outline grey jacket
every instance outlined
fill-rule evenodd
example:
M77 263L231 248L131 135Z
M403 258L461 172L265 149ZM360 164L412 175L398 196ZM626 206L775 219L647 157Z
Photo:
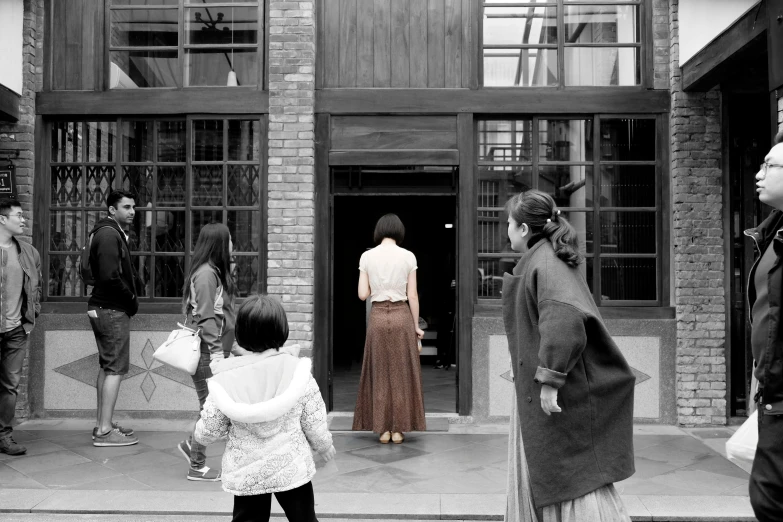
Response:
M201 352L210 354L210 359L221 359L228 356L234 343L234 328L235 320L234 297L225 292L216 268L206 262L195 270L190 282L190 292L186 307L186 312L190 317L190 327L194 329L201 329Z
M12 241L17 247L19 261L24 274L21 316L22 314L22 325L26 333L30 333L34 327L35 323L35 319L39 316L41 308L41 267L40 256L38 252L33 246L28 243L19 241L13 236ZM2 309L4 300L7 299L4 288L0 288L0 309Z

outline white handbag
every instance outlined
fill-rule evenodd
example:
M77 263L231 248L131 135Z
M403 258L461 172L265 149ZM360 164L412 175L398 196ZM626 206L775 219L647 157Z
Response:
M728 459L738 464L751 465L754 459L758 440L758 410L755 410L726 443L726 452Z
M182 370L191 375L195 374L197 369L200 357L200 346L201 342L200 333L201 329L194 330L185 326L181 323L178 323L179 329L173 330L166 341L155 350L153 357L160 362L174 368Z

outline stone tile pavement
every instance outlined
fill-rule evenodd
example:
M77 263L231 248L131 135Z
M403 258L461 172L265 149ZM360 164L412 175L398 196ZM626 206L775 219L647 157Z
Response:
M15 438L29 448L26 456L12 457L0 453L0 512L109 513L182 514L193 513L221 515L231 512L231 496L222 492L219 483L202 483L186 481L187 462L175 449L178 441L183 439L188 423L176 421L124 420L123 424L133 427L141 438L138 445L121 448L94 448L90 439L90 422L81 420L31 421L16 428ZM402 445L379 445L373 433L334 432L336 461L320 468L313 482L320 516L367 518L390 516L402 518L502 519L505 503L508 435L493 433L410 433ZM718 451L731 430L684 430L669 426L636 425L635 429L636 475L616 485L635 520L754 520L747 498L748 473L725 459ZM209 447L207 465L219 467L223 443Z

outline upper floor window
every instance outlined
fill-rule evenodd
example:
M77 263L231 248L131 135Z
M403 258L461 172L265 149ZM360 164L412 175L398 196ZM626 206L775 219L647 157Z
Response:
M632 86L641 84L642 39L641 35L643 3L639 1L610 0L592 3L588 0L530 0L517 2L506 0L484 0L483 5L483 85L490 87L602 86Z
M110 89L161 87L215 86L258 86L261 82L263 49L259 47L262 42L262 1L236 0L217 3L213 0L202 0L197 3L193 0L112 0L110 11Z

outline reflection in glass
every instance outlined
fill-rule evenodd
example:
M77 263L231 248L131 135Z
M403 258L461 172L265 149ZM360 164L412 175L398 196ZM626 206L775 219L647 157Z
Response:
M65 207L80 206L82 202L81 194L82 176L82 168L79 166L51 166L51 204L54 206Z
M657 300L657 284L656 259L651 258L639 259L617 258L603 258L601 262L601 300Z
M556 205L561 208L570 207L580 208L593 206L593 168L589 166L563 165L541 165L539 169L539 190L550 194L555 200Z
M477 290L478 298L483 299L500 299L502 296L503 273L512 273L513 268L519 260L519 254L510 251L508 257L488 259L484 258L478 259Z
M593 160L592 141L593 124L591 119L584 120L539 120L539 159L543 161L585 162Z
M141 165L137 166L123 166L121 184L123 190L129 191L135 195L135 208L144 207L151 203L152 198L153 178L153 166L148 166Z
M191 249L195 246L199 234L204 225L212 223L223 223L223 210L200 210L191 212L191 234L192 242Z
M155 252L164 252L179 253L184 252L185 230L185 211L158 210L149 214L155 214Z
M253 86L258 84L258 62L256 49L238 48L224 49L186 49L187 72L186 77L188 86L228 86L228 73L233 69L236 75L237 85L242 86Z
M185 166L170 167L163 166L158 167L157 178L157 186L156 201L158 206L184 206L186 197L186 181Z
M139 293L139 297L153 297L152 289L151 285L152 281L152 256L148 255L132 255L131 261L137 274L138 280L140 284Z
M243 44L255 44L258 40L258 7L238 7L222 6L220 7L203 7L186 9L185 20L185 27L186 45L220 45Z
M557 7L484 7L483 40L484 45L514 45L557 44Z
M60 297L81 297L83 294L83 285L79 274L80 254L72 254L68 255L49 255L48 280L48 295Z
M53 211L50 212L50 242L49 249L53 251L79 251L83 245L83 234L82 211Z
M178 47L178 9L123 9L121 10L111 10L111 46L116 47Z
M528 166L479 166L479 183L477 195L477 207L482 208L503 208L507 201L517 194L532 188L532 167Z
M158 161L163 162L185 162L186 132L186 122L182 120L174 121L156 121L157 129Z
M483 120L478 122L478 131L479 161L505 161L532 162L532 120Z
M228 165L228 174L227 178L228 192L228 200L227 204L230 206L257 206L260 198L260 178L258 165Z
M504 209L496 210L489 210L483 209L478 211L478 228L477 245L479 253L493 253L512 252L510 243L507 232L508 222L507 224L508 215Z
M122 161L127 162L149 162L153 161L154 146L152 121L142 120L140 121L124 121L122 124Z
M127 231L128 235L128 241L129 249L133 252L151 252L152 248L151 245L152 233L150 224L152 213L149 209L152 205L150 203L145 207L136 207L136 212L134 222Z
M601 164L600 190L602 206L615 207L656 207L656 178L654 165L613 165Z
M650 254L656 253L657 243L655 212L621 212L601 211L601 252L613 254L637 254L641 253Z
M81 123L77 122L53 122L51 129L52 154L51 159L52 162L80 162L82 159L82 146Z
M484 49L483 73L484 85L489 87L512 86L520 86L527 87L556 85L558 81L557 64L557 49Z
M564 15L565 21L566 43L583 43L587 44L602 43L639 43L639 22L637 6L629 5L573 5L565 7Z
M224 201L223 188L223 165L192 165L192 204L196 206L222 206Z
M110 89L165 87L178 87L178 49L168 50L159 50L149 51L140 49L138 50L123 50L111 52L110 77Z
M628 86L640 84L641 80L639 53L639 48L583 47L565 47L565 85L572 86Z
M655 119L601 119L601 155L602 161L655 161L656 142Z
M193 161L223 161L223 120L193 120Z
M234 256L233 273L239 296L244 297L250 295L259 293L260 289L258 285L258 255L253 256Z
M184 280L184 257L180 256L156 256L154 260L155 266L155 286L154 297L181 297Z
M115 166L94 166L88 165L86 168L86 184L85 205L89 207L106 207L107 200L109 195L112 190L115 176Z
M112 5L146 6L178 6L180 1L181 0L111 0ZM234 1L244 1L242 0L231 0ZM210 1L215 1L213 0L207 0Z
M84 145L86 149L86 162L114 162L114 149L116 138L116 122L85 122L84 127Z
M227 212L227 223L233 242L233 250L236 252L258 252L261 245L260 213L257 211L230 211Z
M228 161L250 161L257 160L260 154L259 149L259 144L260 122L257 120L228 120Z

